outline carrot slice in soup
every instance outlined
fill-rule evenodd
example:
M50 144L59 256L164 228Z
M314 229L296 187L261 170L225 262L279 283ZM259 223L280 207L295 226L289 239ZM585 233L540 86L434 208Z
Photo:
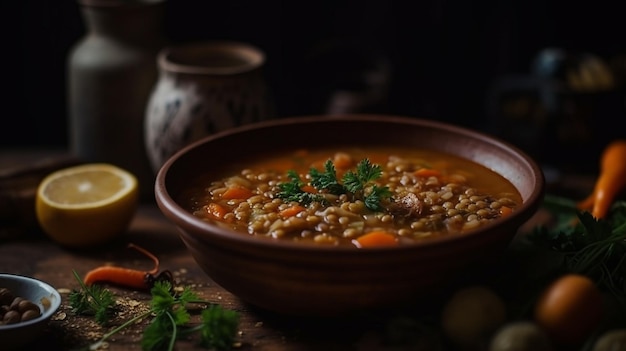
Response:
M432 176L437 177L441 176L441 172L435 169L425 168L421 168L414 172L415 177L416 176L423 177L430 177Z
M306 185L302 187L301 190L307 193L309 193L314 194L318 192L316 188L310 185Z
M280 216L284 218L286 218L294 216L299 213L305 210L306 209L302 206L298 205L295 205L280 211Z
M502 206L499 211L501 216L504 217L510 215L513 211L511 207L506 206Z
M242 187L232 187L228 189L222 194L222 199L246 199L250 198L253 194L253 192L249 189Z
M353 164L353 160L351 156L347 153L343 152L339 152L334 155L333 159L333 163L336 168L341 170L345 170L350 168Z
M382 231L375 231L363 235L358 238L353 240L353 244L360 248L379 247L390 246L394 246L398 245L398 241L394 235L390 233Z
M218 219L223 219L224 217L228 212L228 210L224 207L216 203L209 203L207 206L207 212L212 216Z

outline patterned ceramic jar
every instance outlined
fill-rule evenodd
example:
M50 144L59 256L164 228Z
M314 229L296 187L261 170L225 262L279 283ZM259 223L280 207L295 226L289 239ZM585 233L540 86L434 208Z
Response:
M267 119L272 117L273 105L263 73L265 54L259 49L245 43L222 41L195 43L166 47L158 54L159 77L147 105L145 121L145 144L152 168L156 172L167 159L181 148L205 136L234 127Z

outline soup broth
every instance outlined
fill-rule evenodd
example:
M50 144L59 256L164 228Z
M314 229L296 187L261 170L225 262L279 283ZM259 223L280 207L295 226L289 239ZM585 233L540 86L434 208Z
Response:
M445 235L461 235L513 212L522 202L520 194L510 182L498 174L474 162L449 154L427 150L392 147L365 146L302 150L268 156L233 164L221 174L203 174L183 193L181 204L199 218L250 235L325 245L350 245L358 247L408 244ZM365 240L366 236L372 233L369 237L379 236L378 240Z

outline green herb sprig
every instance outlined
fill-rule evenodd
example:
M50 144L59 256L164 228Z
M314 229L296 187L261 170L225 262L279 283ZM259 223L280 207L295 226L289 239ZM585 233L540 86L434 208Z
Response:
M336 195L340 195L346 193L347 189L344 185L340 184L337 178L336 171L335 167L331 160L327 160L324 165L324 172L321 172L315 168L311 168L309 173L311 177L311 185L320 190L325 190L332 194Z
M614 295L626 309L626 201L616 201L606 218L596 219L588 211L579 211L576 207L574 201L554 196L547 195L544 200L544 207L553 213L557 221L552 227L544 226L538 226L533 232L528 235L529 241L535 245L550 249L563 255L563 270L586 275L594 279L600 288Z
M69 295L69 301L72 308L72 312L76 314L89 315L94 316L95 321L102 325L106 325L112 317L116 311L115 298L112 292L97 285L95 285L88 287L85 284L75 271L72 273L82 287L80 291L73 290Z
M324 172L311 167L309 173L311 180L311 185L322 193L325 192L336 195L346 194L353 200L359 199L363 200L367 208L373 211L383 211L382 201L392 196L391 192L388 187L376 185L374 181L382 176L382 170L380 166L371 163L369 159L363 159L357 164L356 171L348 170L340 180L338 179L335 167L331 160L327 160L324 165ZM276 195L280 198L287 201L295 201L303 205L307 205L314 201L325 203L325 198L320 194L311 194L301 190L305 184L294 170L290 170L286 173L290 181L279 184L280 192Z
M317 202L324 203L326 202L325 198L319 194L314 194L303 191L302 188L305 184L301 179L299 175L293 170L289 170L287 173L287 177L291 180L288 182L284 182L279 184L280 192L276 195L285 201L290 202L297 202L306 206L313 202Z
M173 295L171 283L166 281L156 281L151 290L152 297L150 307L148 311L135 316L107 333L98 341L79 350L96 350L112 336L140 320L145 318L152 317L150 324L144 329L141 341L142 350L150 351L165 350L174 351L176 341L185 336L195 333L199 333L201 346L208 349L221 350L227 350L231 348L235 339L239 323L239 315L236 311L224 309L220 306L201 299L192 291L188 287L184 287L181 293ZM115 299L111 292L96 285L87 286L74 271L74 275L80 284L81 289L72 291L70 295L70 304L74 313L81 314L94 315L100 324L107 324L114 311ZM187 307L191 304L204 304L208 306L202 309L200 315L201 323L194 325L190 325L191 315Z

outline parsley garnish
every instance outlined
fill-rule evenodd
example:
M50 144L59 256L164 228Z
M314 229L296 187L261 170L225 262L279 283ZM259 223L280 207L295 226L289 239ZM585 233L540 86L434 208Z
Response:
M320 202L324 203L325 199L322 195L309 193L302 190L302 188L305 184L300 178L300 177L294 170L288 170L287 175L290 180L290 182L279 183L279 187L280 191L277 196L285 201L290 202L297 202L303 205L308 205L313 202Z
M366 207L374 211L381 211L384 209L381 204L382 200L391 197L391 191L385 186L381 187L374 185L370 188L370 192L366 195L364 200Z
M336 172L334 165L331 160L327 160L324 165L325 170L323 173L314 168L311 168L309 173L311 176L311 185L320 190L325 190L334 195L339 195L345 193L346 191L345 187L339 183L337 179Z
M391 197L391 191L385 186L379 186L374 183L382 174L381 166L372 164L369 159L363 159L357 165L356 172L352 170L347 171L341 179L341 181L338 180L335 167L331 160L327 160L324 165L324 172L320 171L314 168L310 169L309 174L311 177L311 185L317 189L321 193L326 192L335 195L347 194L353 200L359 199L363 200L367 208L373 211L383 211L382 201ZM286 173L291 181L279 184L280 191L277 196L282 199L288 201L295 201L303 205L307 205L314 201L325 202L324 197L320 194L311 194L303 191L302 188L305 184L300 177L295 171L291 170Z
M142 319L152 317L150 324L144 330L141 341L142 350L152 351L161 350L173 350L177 340L192 333L200 333L200 345L208 349L221 350L230 349L235 339L239 322L239 314L235 311L224 309L220 306L201 299L187 287L183 288L182 292L174 295L171 283L167 281L156 281L151 290L152 298L150 308L147 312L137 315L110 331L95 343L88 346L84 350L95 350L113 335ZM81 290L74 290L70 295L70 305L75 313L93 315L100 324L106 324L112 316L112 312L115 304L113 294L109 291L96 285L86 286L74 271L74 274L81 286ZM187 308L191 304L204 304L208 306L201 311L201 323L197 325L191 325L191 314Z

